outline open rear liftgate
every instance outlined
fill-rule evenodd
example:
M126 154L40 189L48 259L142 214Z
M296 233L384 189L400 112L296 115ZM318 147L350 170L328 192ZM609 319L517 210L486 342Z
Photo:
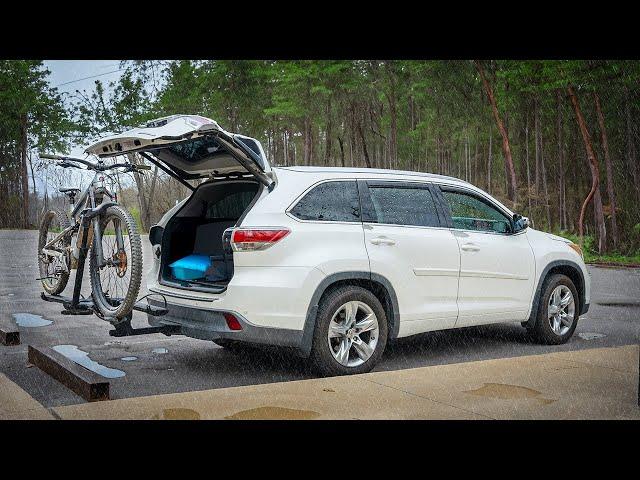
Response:
M46 301L60 303L64 306L63 315L91 315L95 314L100 317L114 325L114 330L109 331L110 335L116 337L161 333L168 335L177 332L176 328L169 326L139 328L135 329L131 327L132 312L120 319L99 316L98 311L94 306L93 299L81 299L80 295L85 263L89 248L87 244L88 235L82 235L72 299L61 295L52 295L41 292L41 298ZM163 316L169 311L163 307L152 306L140 300L134 304L133 309L154 316ZM92 218L101 213L102 209L111 204L104 204L99 207L84 212L81 219L84 229L88 228Z

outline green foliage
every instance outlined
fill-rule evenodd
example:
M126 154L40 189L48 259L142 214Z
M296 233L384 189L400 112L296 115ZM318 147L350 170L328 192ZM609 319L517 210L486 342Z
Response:
M23 199L27 195L22 180L28 180L28 176L23 169L22 161L23 155L27 157L32 150L47 151L64 149L68 143L69 136L73 126L60 94L55 88L51 88L47 81L48 72L40 61L32 60L0 60L0 207L0 227L15 227L22 224L20 215Z
M135 221L139 232L144 232L141 219L140 210L138 207L129 207L128 210L130 214L131 214Z
M506 182L502 142L477 70L472 61L348 60L179 60L175 61L127 61L124 76L107 87L98 81L94 93L75 95L72 111L77 141L84 144L91 137L122 130L159 116L181 113L200 114L217 120L223 128L260 139L272 165L301 164L409 169L451 175L470 181L506 203ZM590 186L590 174L581 137L567 94L567 86L574 87L602 165L603 149L593 103L593 92L600 96L609 135L609 147L613 161L620 235L618 250L629 255L640 247L640 190L630 170L640 143L640 62L615 60L541 60L523 61L502 60L481 62L507 131L517 177L518 203L512 208L534 219L537 227L551 231L561 227L574 232L580 208ZM605 206L609 201L603 164L601 172L601 193ZM586 213L586 232L594 232L591 205ZM53 131L59 131L62 121L49 114ZM544 162L544 179L534 186L536 170L541 178L541 158ZM564 178L566 195L560 196L560 177ZM11 117L0 128L16 128ZM565 219L560 211L561 198L566 205ZM584 238L591 255L594 241Z
M613 252L603 255L598 254L595 239L592 235L585 235L582 244L584 259L586 263L603 264L640 265L640 252L636 252L635 254L627 255L617 252ZM580 236L564 231L559 231L554 233L575 243L580 245Z

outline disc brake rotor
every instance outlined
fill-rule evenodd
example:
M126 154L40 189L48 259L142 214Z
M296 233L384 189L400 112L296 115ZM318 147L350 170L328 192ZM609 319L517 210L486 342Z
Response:
M122 278L126 274L127 268L127 256L126 251L122 250L114 254L114 260L118 261L117 266L117 273L118 277Z

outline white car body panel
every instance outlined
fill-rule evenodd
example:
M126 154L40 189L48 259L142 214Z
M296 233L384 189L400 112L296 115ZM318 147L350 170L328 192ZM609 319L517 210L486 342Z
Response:
M410 172L349 168L289 167L271 169L278 182L278 186L269 192L265 188L237 228L286 227L292 233L265 251L233 253L235 272L225 292L218 294L187 291L158 284L159 261L157 257L148 278L149 290L166 294L168 303L201 310L237 312L253 326L302 332L316 291L330 276L344 272L370 272L386 278L395 290L398 302L400 323L397 336L401 337L434 330L490 323L524 321L529 317L541 274L552 261L565 260L578 264L584 276L586 304L590 301L589 277L582 258L563 241L530 228L517 234L508 235L443 228L415 227L348 222L302 221L287 212L307 191L320 182L331 180L363 179L408 180L463 187L482 195L511 215L507 208L485 192L463 181L448 177ZM395 245L375 244L370 241L381 236L395 240ZM178 204L157 224L163 227L178 209ZM473 243L479 250L469 251L461 248L467 243Z
M459 317L455 327L475 325L500 321L525 321L529 314L531 296L536 283L534 256L525 232L513 235L508 235L466 230L454 230L453 234L458 242L461 255L458 297Z
M457 300L458 277L460 256L457 244L449 229L437 228L364 223L366 245L371 265L371 271L387 278L396 288L399 303L402 307L402 320L399 332L400 337L410 334L414 331L429 331L454 327L458 313ZM376 242L382 238L396 243L392 244Z

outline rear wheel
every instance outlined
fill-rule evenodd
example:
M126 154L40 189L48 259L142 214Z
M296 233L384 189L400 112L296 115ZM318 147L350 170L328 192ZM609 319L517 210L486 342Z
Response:
M141 242L135 222L129 213L121 207L116 205L107 208L101 220L102 241L101 242L103 254L106 265L99 267L94 247L90 256L90 275L93 301L96 308L103 316L118 320L125 319L132 310L138 295L141 282L142 268L142 255ZM118 235L122 235L122 245L118 245Z
M579 297L575 286L570 278L561 274L551 275L546 281L542 290L535 327L532 332L539 342L554 345L566 343L572 336L576 328L579 315Z
M63 256L51 256L41 252L45 245L53 240L66 228L71 226L66 213L56 210L50 210L44 216L41 222L39 234L38 251L38 262L40 275L42 284L45 291L52 295L61 293L65 288L69 278L70 258L69 249L71 242L71 235L67 235L59 240L53 246L52 250L63 253Z
M349 285L337 288L329 293L321 300L318 312L312 347L311 360L314 366L321 374L326 376L365 373L369 371L377 364L385 349L388 334L386 314L380 302L373 293L359 286Z

